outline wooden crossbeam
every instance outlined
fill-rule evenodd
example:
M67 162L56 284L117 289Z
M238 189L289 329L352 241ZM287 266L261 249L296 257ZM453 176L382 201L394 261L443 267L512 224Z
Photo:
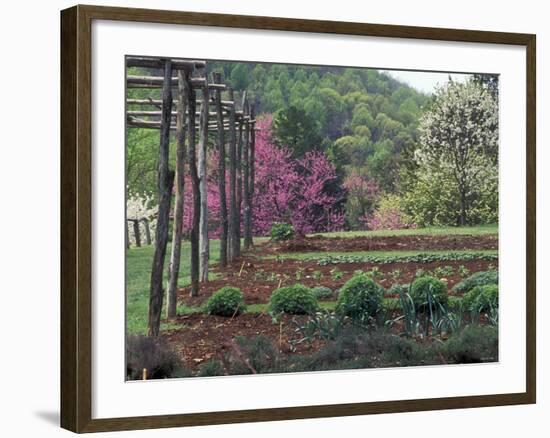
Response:
M128 88L162 88L164 79L162 77L150 76L139 76L129 75L127 78L127 84ZM196 88L201 88L208 87L209 89L224 90L227 86L224 84L207 83L206 78L201 77L199 78L191 78L191 85ZM177 77L171 77L171 87L177 87L178 84Z
M147 57L140 57L128 56L126 59L126 67L157 68L161 69L164 68L165 58ZM206 61L192 60L187 60L176 58L171 58L172 68L174 70L179 70L192 71L199 68L204 68L206 64Z
M162 104L162 101L159 99L146 98L148 99L127 99L127 104L132 105L148 105L157 106ZM222 102L222 106L231 107L235 106L233 101L226 100ZM177 105L179 101L174 100L172 105ZM196 104L202 104L202 100L198 99Z
M159 110L151 111L138 111L130 110L126 112L128 116L143 117L143 116L152 117L160 117L162 113L163 112ZM216 117L216 112L209 112L209 116L212 117ZM177 115L177 111L172 111L171 115L172 117L176 117ZM197 116L201 113L195 111L195 115ZM224 109L224 113L228 113L228 111ZM186 114L188 114L187 111Z
M128 126L132 127L136 127L148 129L160 129L160 121L152 121L134 118L132 117L127 120ZM215 131L217 128L217 124L209 124L208 127L209 131ZM224 123L224 129L229 129L230 125L228 123ZM175 131L176 125L171 123L170 129ZM250 121L251 125L255 120ZM198 126L195 128L198 129Z

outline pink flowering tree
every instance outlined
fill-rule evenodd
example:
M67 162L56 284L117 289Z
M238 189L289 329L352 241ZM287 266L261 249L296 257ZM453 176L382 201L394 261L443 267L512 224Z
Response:
M274 222L290 222L298 234L338 230L343 229L344 217L340 207L342 199L341 193L333 189L337 179L336 171L324 153L315 151L309 152L301 159L293 159L291 151L287 148L277 146L272 139L272 116L266 116L257 123L258 132L256 139L256 178L253 208L254 232L258 235L267 235Z
M342 211L343 198L341 188L337 187L337 177L335 169L324 153L315 151L309 152L300 160L293 159L291 151L287 148L277 146L272 139L272 116L266 115L257 120L255 160L255 190L253 196L253 231L255 235L268 235L274 222L287 222L292 224L297 234L341 230L344 225L344 215ZM217 153L213 150L208 157L209 178L207 183L210 237L215 238L219 236L219 192L217 180ZM184 232L189 233L192 222L193 208L191 179L186 175L184 206ZM229 181L225 185L229 190Z

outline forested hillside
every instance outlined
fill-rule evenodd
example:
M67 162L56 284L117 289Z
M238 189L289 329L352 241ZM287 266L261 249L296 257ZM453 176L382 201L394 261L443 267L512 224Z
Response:
M490 175L483 173L483 180L463 182L456 180L451 161L446 172L436 175L435 169L441 167L442 163L428 163L418 156L418 152L430 146L427 134L422 145L422 120L426 121L439 92L445 99L445 93L439 89L434 96L426 95L380 71L372 69L230 62L207 62L208 74L222 72L225 82L235 90L236 101L240 101L246 89L248 102L254 104L258 120L268 118L271 122L261 124L270 134L262 137L266 143L284 149L287 159L295 162L291 166L299 176L310 177L298 169L305 158L311 159L314 151L320 160L328 159L335 176L326 179L321 193L333 199L332 206L307 207L327 217L339 211L346 215L340 223L347 229L398 228L428 224L450 225L495 222L498 200L495 178L498 158L489 161ZM155 196L157 131L133 128L127 131L127 181L129 195ZM480 93L463 105L478 105L482 100L488 112L484 117L493 121L497 108L494 90L498 91L498 82L493 76L489 82L473 77L468 83ZM494 150L498 136L498 124L489 129L494 135L483 140ZM128 98L141 98L146 95L151 96L151 90L128 89ZM448 86L455 87L458 94L468 93L468 88L451 82ZM286 220L295 206L287 205L287 213L280 215ZM145 72L129 68L129 74L139 75ZM259 199L270 199L271 193L267 198L258 192ZM265 163L257 162L260 171ZM427 124L423 131L431 129Z

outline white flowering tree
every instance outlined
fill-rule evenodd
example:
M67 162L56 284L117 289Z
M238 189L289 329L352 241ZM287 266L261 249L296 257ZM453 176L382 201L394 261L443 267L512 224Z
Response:
M145 235L146 231L146 225L143 219L147 220L149 225L150 235L154 243L156 224L157 207L154 203L152 197L147 195L143 195L129 194L126 203L126 219L139 220L140 235ZM135 245L136 243L136 236L133 227L129 227L130 232L127 233L130 244Z
M422 222L443 223L453 222L459 225L497 220L498 198L498 104L490 92L471 79L465 83L451 82L436 91L433 101L420 119L419 128L419 145L414 154L416 167L414 186L409 194L409 203L418 216L424 215Z

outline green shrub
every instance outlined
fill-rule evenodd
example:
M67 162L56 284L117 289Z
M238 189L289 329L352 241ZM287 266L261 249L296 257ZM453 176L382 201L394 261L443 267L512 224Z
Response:
M287 223L274 223L271 228L270 234L271 236L271 240L276 241L284 241L292 239L294 235L294 229L292 225Z
M485 271L477 272L463 280L454 286L453 291L460 293L466 293L468 292L477 286L491 285L498 285L498 271L491 270Z
M408 293L410 285L408 284L394 284L387 290L386 294L392 296L400 296L401 294Z
M284 287L274 290L270 298L269 305L269 311L276 314L279 313L302 314L313 314L318 308L317 300L313 294L312 290L304 285L296 284L296 285Z
M184 369L177 355L170 347L164 339L159 337L149 337L141 335L131 335L127 337L126 348L126 352L127 380L141 380L143 375L143 369L147 369L147 379L158 379L178 377L183 377L188 375L188 371Z
M227 286L220 289L210 297L206 304L206 310L208 314L223 316L232 316L243 312L245 308L243 295L239 288Z
M448 296L448 306L449 310L455 312L459 312L464 309L463 298L458 296L454 296L450 295L452 296Z
M476 286L464 295L463 300L463 308L467 311L479 313L487 312L498 308L498 286L493 284L489 284L482 286Z
M243 357L247 359L249 365L253 367L256 372L260 373L277 372L279 361L279 356L278 351L273 342L270 338L262 335L251 337L237 337L236 340ZM233 356L233 361L232 366L237 371L241 370L236 374L247 374L251 372L249 368L239 360Z
M427 309L431 301L434 306L440 305L446 308L448 303L446 283L436 278L428 276L424 276L416 279L412 284L410 290L410 294L417 311Z
M200 365L198 373L198 377L206 377L219 376L224 375L224 371L223 366L221 362L217 360L211 360Z
M466 363L472 363L491 362L498 361L498 328L495 326L488 326L470 325L448 339L443 346L443 353L450 363L455 363L459 364Z
M380 309L382 300L385 290L366 274L359 274L354 276L344 284L340 290L336 311L341 315L350 317L353 321L363 323L367 322L370 317L374 317Z
M333 292L330 288L323 286L317 286L312 289L312 292L315 297L315 298L319 299L324 298L329 298L333 296Z

